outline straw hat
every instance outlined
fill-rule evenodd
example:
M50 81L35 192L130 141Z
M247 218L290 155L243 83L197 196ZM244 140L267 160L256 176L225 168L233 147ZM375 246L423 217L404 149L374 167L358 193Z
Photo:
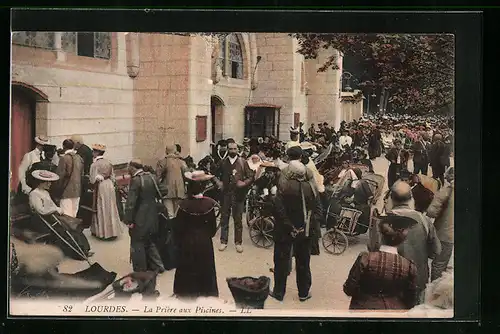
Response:
M48 145L49 143L49 141L47 137L43 135L39 135L34 138L35 142L41 145Z
M84 143L83 140L82 136L78 135L72 135L70 139L75 143L79 143L82 144Z
M243 144L247 144L250 143L250 139L246 137L243 139Z
M279 166L278 166L273 162L267 161L265 161L260 164L260 167L269 168L279 168Z
M304 142L300 143L300 148L301 146L302 150L306 150L310 149L314 151L318 150L317 149L315 145L309 142Z
M298 134L300 133L298 129L291 127L290 128L290 133L293 134Z
M35 179L47 182L53 182L59 180L59 176L56 174L52 172L44 170L36 170L32 172L32 175Z
M92 149L98 151L102 151L102 152L106 151L106 146L102 144L94 144L92 147Z
M206 174L204 171L194 171L192 172L185 172L184 175L186 179L193 181L201 182L203 181L207 181L213 178L215 176L213 175Z

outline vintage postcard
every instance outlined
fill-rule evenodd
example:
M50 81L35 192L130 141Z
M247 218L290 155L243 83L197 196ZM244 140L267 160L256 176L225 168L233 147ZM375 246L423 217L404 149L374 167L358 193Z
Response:
M330 317L453 318L454 180L454 35L442 34L354 34L227 33L12 31L10 182L10 316L268 317L273 316Z

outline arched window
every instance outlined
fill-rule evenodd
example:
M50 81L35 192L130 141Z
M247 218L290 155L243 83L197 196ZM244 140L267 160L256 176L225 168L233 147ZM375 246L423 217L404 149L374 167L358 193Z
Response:
M236 34L231 34L225 37L222 37L219 43L219 57L218 61L221 68L224 74L233 78L240 79L244 79L243 66L243 54L241 45L239 40Z
M229 59L230 73L232 78L243 79L243 58L241 46L237 36L235 34L231 34L228 38Z

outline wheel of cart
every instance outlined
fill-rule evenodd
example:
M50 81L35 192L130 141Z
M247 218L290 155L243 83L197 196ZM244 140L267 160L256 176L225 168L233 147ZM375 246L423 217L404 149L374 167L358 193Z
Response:
M274 242L272 234L274 229L274 218L269 216L259 216L250 221L249 228L250 239L254 245L260 248L269 248L273 246Z
M248 227L250 227L250 222L255 218L261 215L258 196L255 187L252 187L248 192L246 198L244 211L245 209L245 219Z
M363 212L352 208L343 207L337 220L337 225L325 233L322 238L322 243L325 249L325 251L331 254L338 255L343 254L349 245L348 236L352 236L356 235L354 231L359 218Z

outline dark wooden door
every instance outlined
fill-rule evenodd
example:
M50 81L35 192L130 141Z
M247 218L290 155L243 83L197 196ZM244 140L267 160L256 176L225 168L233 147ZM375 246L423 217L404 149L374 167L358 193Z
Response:
M276 113L278 112L275 108L261 107L254 107L250 108L245 108L245 137L252 138L263 137L272 135L276 135Z
M35 119L34 118L34 111L35 105L33 101L23 94L14 90L12 94L11 113L11 139L10 143L11 147L10 163L10 167L12 175L10 186L11 190L16 191L19 181L18 169L24 155L32 149L33 144Z

